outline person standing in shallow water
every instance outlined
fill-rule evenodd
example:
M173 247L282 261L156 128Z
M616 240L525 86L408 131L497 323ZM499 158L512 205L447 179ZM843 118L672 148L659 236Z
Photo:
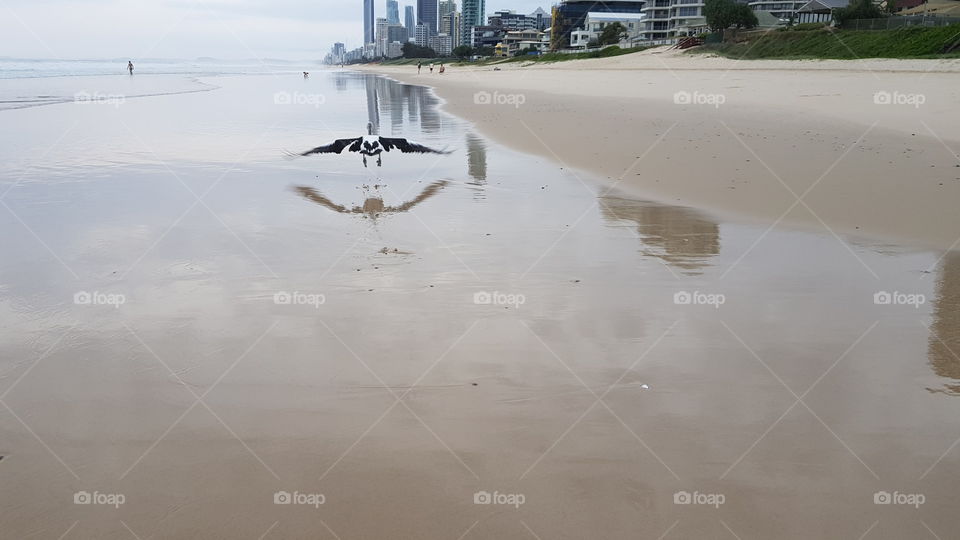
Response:
M132 61L128 61L128 65L127 68L129 72L129 73L132 77L134 70L134 66L132 63Z

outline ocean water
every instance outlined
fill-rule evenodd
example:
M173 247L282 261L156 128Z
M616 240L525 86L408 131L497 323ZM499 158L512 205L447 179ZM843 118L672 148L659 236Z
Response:
M93 101L115 103L128 99L168 94L186 93L208 90L216 86L199 82L197 77L212 77L228 75L279 75L309 71L317 66L311 62L293 63L279 61L147 60L135 62L134 78L127 73L127 60L43 60L0 58L0 110L38 106L59 103Z
M934 530L950 531L960 456L949 451L960 431L956 397L960 394L960 257L899 245L743 224L705 211L611 191L578 171L498 145L442 110L431 90L365 74L320 70L305 79L295 71L245 74L91 75L19 79L37 96L99 91L139 97L54 103L0 111L0 522L5 536L112 538L284 537L400 538L525 537L615 538L726 537L729 529L752 538L859 537L879 519L869 538L912 538L924 530L913 508L874 505L877 491L923 492L922 520ZM365 167L355 153L286 159L287 154L363 133L370 121L379 133L451 150L449 155L384 154L382 167ZM74 504L80 492L125 495L121 508ZM474 503L483 491L525 495L522 508ZM682 491L724 495L722 507L674 504ZM321 507L273 504L281 492L325 495Z

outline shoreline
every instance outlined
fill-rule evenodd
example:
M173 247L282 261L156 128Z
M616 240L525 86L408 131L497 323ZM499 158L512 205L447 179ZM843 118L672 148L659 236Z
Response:
M565 168L577 168L630 195L698 208L746 221L776 226L784 225L834 234L879 238L937 250L957 248L960 220L950 201L960 197L959 129L949 121L951 106L959 102L960 65L959 60L744 61L732 67L729 59L658 53L654 49L625 56L522 67L448 68L446 75L416 74L414 66L361 66L358 71L378 73L407 84L429 86L442 100L442 109L472 123L480 133L516 150L547 158ZM889 93L893 101L900 96L923 96L920 106L876 103ZM722 104L676 103L678 92L693 98L711 96ZM772 68L785 69L789 62L800 62L799 68L773 80L762 76ZM862 68L845 70L812 68L836 64ZM600 75L607 84L601 87L590 82ZM482 103L481 94L501 103Z

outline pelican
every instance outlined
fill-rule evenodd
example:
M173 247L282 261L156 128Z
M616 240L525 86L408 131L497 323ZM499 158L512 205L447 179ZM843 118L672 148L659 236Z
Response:
M377 166L382 166L381 153L397 149L404 153L424 153L447 154L452 153L445 150L436 150L423 145L411 142L403 138L390 138L374 135L374 125L368 121L367 128L368 134L357 138L339 139L330 144L313 149L296 155L303 156L322 153L342 153L346 148L351 152L359 152L363 157L363 161L365 168L367 164L367 157L377 157Z

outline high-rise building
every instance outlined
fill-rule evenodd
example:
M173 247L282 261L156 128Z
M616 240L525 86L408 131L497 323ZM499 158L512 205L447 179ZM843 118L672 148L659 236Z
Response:
M417 23L415 30L415 43L417 46L426 47L428 44L430 34L429 29L425 24Z
M332 63L339 64L344 62L347 52L344 43L337 42L334 45L331 52Z
M397 25L392 25L392 24L387 27L387 43L399 42L401 45L409 41L409 35L405 26Z
M387 10L387 20L390 25L400 25L399 6L398 0L387 0L386 6Z
M451 37L455 47L461 45L461 28L462 24L461 17L461 13L457 11L454 11L441 16L439 32L447 34Z
M442 21L443 17L449 14L453 13L457 11L457 4L455 0L439 0L438 21Z
M388 30L389 26L386 18L376 18L375 42L376 46L375 53L376 57L383 57L386 53L386 48L388 41Z
M478 26L483 26L485 23L485 0L462 0L462 15L461 44L466 45L472 45L473 29Z
M364 12L363 16L364 26L364 44L374 43L375 37L375 21L374 0L364 0L364 6L363 4Z
M413 6L406 6L405 9L404 25L406 26L409 36L412 37L415 35L416 21L415 10Z
M441 33L429 38L429 47L435 51L439 56L450 56L453 49L453 45L452 36L444 33Z
M418 23L427 26L428 30L431 34L436 34L438 30L438 0L417 0L417 19Z

